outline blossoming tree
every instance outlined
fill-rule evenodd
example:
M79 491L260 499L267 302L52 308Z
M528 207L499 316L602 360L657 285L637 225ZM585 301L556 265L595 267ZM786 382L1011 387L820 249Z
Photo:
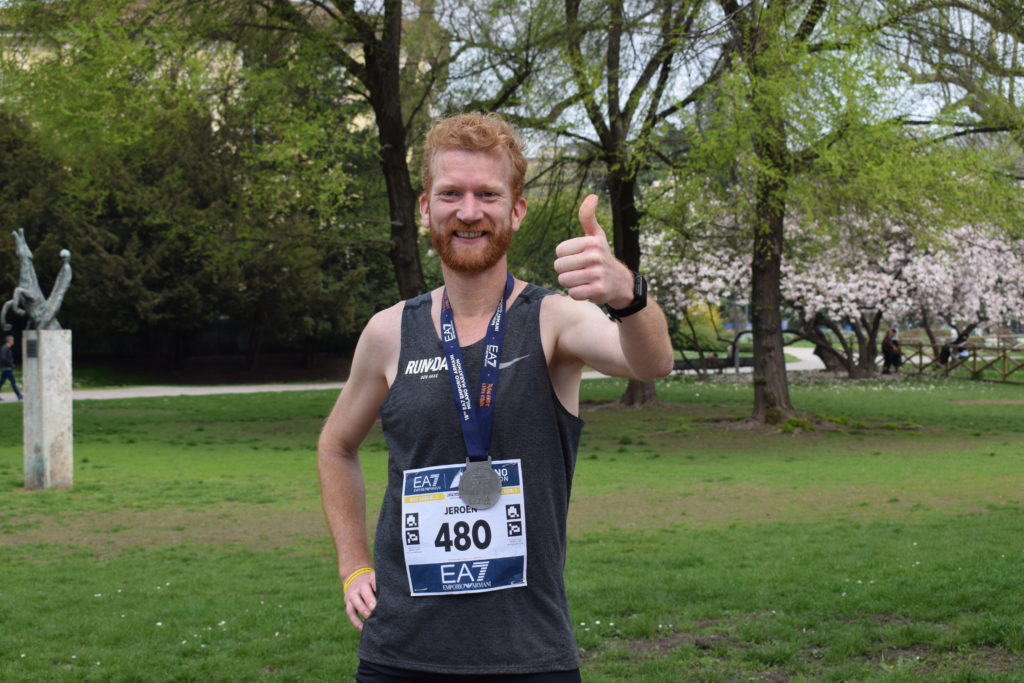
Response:
M923 249L908 263L905 272L909 295L913 300L921 323L933 347L937 349L943 341L955 345L963 343L978 327L1006 325L1024 320L1024 239L1009 238L986 226L965 226L949 232L946 249ZM947 340L940 340L936 326L944 322L953 332Z
M936 324L942 322L954 330L950 343L958 344L979 326L1007 325L1024 319L1024 240L1001 235L994 227L966 226L951 230L941 242L917 239L904 227L892 224L881 234L854 226L833 238L795 224L786 228L795 237L783 259L781 289L784 310L800 323L798 335L815 343L815 352L831 370L844 371L851 377L869 377L875 373L879 334L886 324L921 323L936 351L941 343ZM654 286L667 311L681 320L695 306L715 304L727 299L744 301L749 282L749 254L731 247L713 234L694 230L686 235L664 240L648 249Z

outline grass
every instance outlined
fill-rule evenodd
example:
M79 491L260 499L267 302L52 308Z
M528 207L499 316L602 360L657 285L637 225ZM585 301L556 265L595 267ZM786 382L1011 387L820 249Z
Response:
M867 382L794 381L793 399L809 416L778 430L754 430L739 423L751 408L749 384L726 376L704 382L677 378L659 384L662 406L641 412L614 410L603 403L620 395L624 384L610 379L585 383L585 430L573 493L567 583L586 681L706 681L1024 681L1024 590L1024 493L1021 489L1024 387L903 377ZM75 405L75 488L65 491L21 491L20 407L0 407L0 675L2 681L347 680L354 669L357 637L341 613L340 585L319 508L313 449L320 422L335 398L332 391L83 402ZM362 451L371 510L386 480L385 443L375 430Z

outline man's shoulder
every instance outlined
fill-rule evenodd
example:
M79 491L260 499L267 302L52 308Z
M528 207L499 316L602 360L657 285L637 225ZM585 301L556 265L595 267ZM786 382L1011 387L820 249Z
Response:
M406 305L406 301L400 301L374 314L367 323L362 334L372 337L382 334L390 334L396 330L400 330L402 314Z

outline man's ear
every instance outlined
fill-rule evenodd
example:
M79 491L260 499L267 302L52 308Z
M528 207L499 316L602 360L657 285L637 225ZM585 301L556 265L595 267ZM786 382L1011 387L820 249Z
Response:
M518 231L521 224L527 213L527 202L525 197L520 196L513 204L511 212L511 224L513 231Z
M419 212L423 226L428 229L430 228L429 207L429 198L425 191L419 198Z

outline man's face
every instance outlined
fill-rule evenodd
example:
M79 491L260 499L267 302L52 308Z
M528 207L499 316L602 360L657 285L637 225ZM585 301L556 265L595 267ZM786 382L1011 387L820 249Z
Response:
M483 271L498 263L508 250L513 232L517 231L526 212L525 198L513 198L509 180L511 173L510 163L505 158L487 153L453 149L439 152L433 159L433 186L420 199L420 213L425 226L429 228L433 245L445 265L455 271L470 273Z

